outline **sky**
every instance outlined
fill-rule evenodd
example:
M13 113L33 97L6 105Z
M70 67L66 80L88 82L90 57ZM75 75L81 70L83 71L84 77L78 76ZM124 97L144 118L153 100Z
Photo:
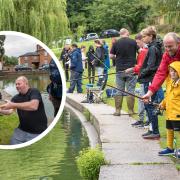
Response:
M36 51L36 44L35 42L31 40L20 36L14 35L6 35L6 38L4 42L5 54L5 55L10 56L12 56L19 57L19 56L24 54L28 52L32 52Z

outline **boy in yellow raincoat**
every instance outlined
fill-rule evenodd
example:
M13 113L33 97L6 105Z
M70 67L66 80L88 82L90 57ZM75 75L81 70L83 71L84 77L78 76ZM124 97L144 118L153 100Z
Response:
M174 154L173 142L174 136L174 131L179 131L180 134L180 61L175 61L169 65L169 76L167 79L166 92L166 96L160 105L160 109L165 109L166 111L166 118L167 138L167 147L168 148L164 149L158 153L160 156L171 155L169 154ZM180 159L180 152L178 155Z

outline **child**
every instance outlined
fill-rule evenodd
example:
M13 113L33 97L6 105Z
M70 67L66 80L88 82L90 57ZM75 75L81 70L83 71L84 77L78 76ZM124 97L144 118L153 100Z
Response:
M173 154L174 154L173 143L174 135L174 131L179 131L180 133L180 61L175 61L169 65L169 76L167 79L166 97L165 98L160 105L160 109L166 109L166 117L167 139L167 148L159 152L159 155L162 156ZM178 158L180 158L180 154L179 153Z

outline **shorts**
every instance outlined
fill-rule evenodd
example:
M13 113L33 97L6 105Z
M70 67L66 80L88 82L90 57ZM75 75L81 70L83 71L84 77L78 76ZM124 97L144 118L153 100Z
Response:
M180 131L180 121L166 120L166 127L167 129L171 129L175 131Z

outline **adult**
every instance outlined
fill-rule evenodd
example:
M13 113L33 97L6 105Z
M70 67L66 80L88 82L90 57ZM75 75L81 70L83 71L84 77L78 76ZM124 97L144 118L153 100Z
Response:
M144 86L144 91L145 93L148 91L148 87L151 83L154 76L159 66L162 56L162 48L161 50L162 45L158 40L157 42L156 36L157 34L155 29L151 26L150 26L145 29L141 31L142 37L143 35L143 40L148 46L148 52L146 57L144 61L138 78L138 82ZM151 104L145 104L145 108L148 116L149 122L150 122L152 126L152 130L150 130L146 133L142 135L144 139L157 139L160 137L158 125L158 116L155 112L155 106L154 106ZM153 102L157 100L157 96L155 93L153 97L152 95L152 102Z
M95 76L94 78L95 74L95 64L94 66L93 62L95 58L94 56L95 52L94 48L91 44L89 47L89 49L86 55L87 56L88 70L88 74L89 82L90 84L94 84Z
M73 93L74 90L77 85L77 91L78 93L82 93L82 76L83 70L82 59L81 50L82 49L78 48L77 44L72 44L72 50L69 56L70 58L70 68L71 74L70 81L71 79L70 86L68 92L69 93Z
M105 89L107 83L108 77L108 71L110 68L110 61L109 52L109 48L105 40L102 40L103 46L105 53L105 58L104 62L105 66L104 65L104 70L103 74L105 75L104 79L104 83L102 89Z
M12 98L10 102L9 100L6 104L2 105L1 106L0 113L8 115L12 113L14 109L17 109L17 111L19 119L19 124L18 128L15 129L10 143L11 145L23 143L28 141L36 137L45 130L46 130L47 126L47 118L45 112L44 106L40 92L36 89L34 88L30 88L28 81L28 80L25 76L21 76L16 79L15 84L16 82L16 88L19 93Z
M155 75L151 84L148 89L147 93L143 96L145 102L148 102L151 97L154 93L158 91L158 90L161 86L167 77L167 81L168 79L169 81L168 74L169 74L169 70L168 68L171 63L175 61L179 61L180 59L180 40L179 36L175 33L173 32L169 32L171 33L167 33L164 37L163 42L165 50L165 52L163 55L162 60L158 69Z
M50 62L49 66L50 72L50 78L51 82L47 87L47 91L49 94L49 98L51 101L53 105L54 109L54 116L56 116L58 112L59 108L61 104L62 96L62 82L59 70L54 60L52 59Z
M138 33L135 37L136 42L139 48L137 59L137 63L134 67L126 69L125 72L126 73L133 73L137 75L141 74L140 73L140 70L143 64L144 60L146 57L148 50L148 49L147 45L143 42L142 38L142 34L140 33ZM145 126L144 125L145 109L144 104L141 99L138 99L138 112L139 120L132 124L132 126L141 127ZM136 94L137 92L139 96L143 96L144 94L144 88L143 84L140 84L140 89L139 87L138 92L136 89Z
M61 62L62 60L64 71L65 69L65 73L66 81L70 80L69 79L69 56L68 55L70 51L70 44L65 44L65 45L62 51L60 57Z
M96 50L95 51L95 56L94 63L97 71L98 77L97 87L98 86L102 86L103 81L104 79L103 75L105 64L105 52L102 41L98 39L94 41L95 43Z
M138 47L136 41L130 38L129 37L129 32L127 29L123 28L120 31L120 39L116 42L114 43L110 52L110 56L111 58L115 58L116 64L116 87L124 91L126 86L127 91L130 93L134 94L135 87L136 83L136 78L137 77L132 74L127 74L124 72L127 68L131 68L135 66L136 62L136 53L138 49ZM117 116L121 116L121 111L123 99L123 95L125 95L120 91L119 90L117 94L115 97L115 104L116 110L114 114L113 115ZM127 96L127 100L128 112L130 116L134 114L134 97L132 96Z

